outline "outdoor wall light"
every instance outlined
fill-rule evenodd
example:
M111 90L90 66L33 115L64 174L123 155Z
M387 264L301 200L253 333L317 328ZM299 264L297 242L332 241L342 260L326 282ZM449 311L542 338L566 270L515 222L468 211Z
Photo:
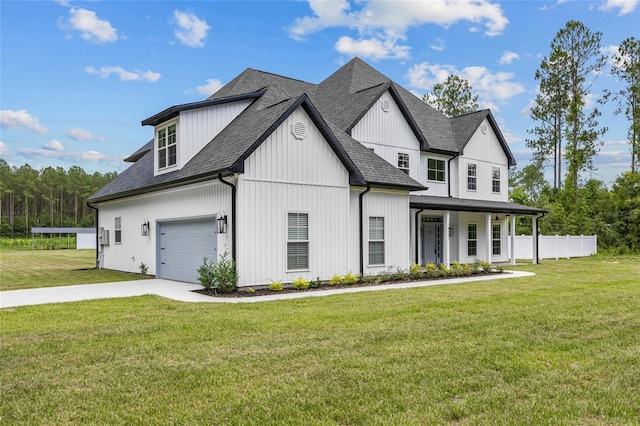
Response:
M218 213L217 222L217 230L218 234L226 234L227 232L227 217L224 211L222 211Z
M146 219L144 219L144 221L142 225L141 226L141 235L144 236L149 236L150 234L150 224L148 220Z
M453 229L451 225L449 225L448 230L448 236L451 237L453 236Z

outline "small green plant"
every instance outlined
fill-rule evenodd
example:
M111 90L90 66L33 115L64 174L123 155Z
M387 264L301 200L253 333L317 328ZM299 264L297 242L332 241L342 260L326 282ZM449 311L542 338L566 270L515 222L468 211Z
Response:
M377 282L377 277L374 275L363 275L362 277L361 275L360 281L365 284L368 284Z
M480 266L484 272L489 273L491 272L491 265L490 263L486 261L482 261L481 263L480 261Z
M417 263L414 263L410 268L409 273L411 277L411 278L416 279L421 278L423 274L422 269Z
M454 261L451 266L450 271L451 276L457 277L463 275L463 271L462 266L458 261Z
M496 265L495 268L496 272L500 273L504 273L505 269L505 266L503 265Z
M444 276L444 277L452 275L451 274L451 269L446 265L443 263L442 262L439 266L439 268L440 276Z
M433 263L427 263L425 266L425 272L426 276L430 278L434 278L439 276L439 270L435 264Z
M299 279L294 280L292 284L294 289L299 290L305 290L309 288L310 282L306 280L301 277L297 278Z
M471 270L470 266L468 264L464 264L463 266L462 264L462 275L465 276L471 276L472 273Z
M226 250L217 262L211 261L206 257L203 258L203 263L198 269L198 279L205 289L212 289L225 293L229 293L235 290L238 279L238 275L236 271L235 262L229 258L229 254Z
M409 273L401 268L397 268L396 270L391 273L392 280L395 281L400 281L408 279L409 275Z
M472 274L478 274L480 271L480 265L478 261L477 261L468 266L470 269Z
M309 285L309 288L317 288L321 286L322 284L322 280L321 282L319 275L316 279L316 280L311 281Z
M215 284L215 276L214 274L215 262L211 261L205 256L203 259L203 264L199 267L197 271L198 275L198 279L203 287L208 290L214 288Z
M246 290L246 292L252 294L256 292L256 290L254 288L250 287Z
M139 267L140 270L142 275L144 276L147 275L148 270L148 266L144 263L142 261Z
M329 285L334 286L342 283L342 279L340 275L334 274L329 281Z
M269 290L272 291L276 292L284 290L283 289L283 283L279 281L272 281L270 285L269 286Z
M343 276L342 278L342 282L346 285L350 285L354 284L358 282L358 278L350 272Z

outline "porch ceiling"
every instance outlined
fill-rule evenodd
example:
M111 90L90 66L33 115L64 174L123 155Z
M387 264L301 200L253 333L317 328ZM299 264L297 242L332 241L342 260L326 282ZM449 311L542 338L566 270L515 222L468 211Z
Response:
M546 210L510 202L502 202L482 200L463 199L448 197L414 195L410 197L410 207L414 209L446 210L453 211L477 212L490 213L507 213L517 215L536 215L546 213Z

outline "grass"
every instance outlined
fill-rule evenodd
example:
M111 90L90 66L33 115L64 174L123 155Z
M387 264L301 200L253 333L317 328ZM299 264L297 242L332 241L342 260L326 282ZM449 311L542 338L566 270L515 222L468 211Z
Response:
M21 250L1 248L0 253L0 291L8 290L66 285L135 280L143 278L138 274L108 270L95 270L95 250L35 250L25 249Z
M365 293L252 304L193 304L170 301L154 296L27 307L0 311L0 424L182 424L197 425L292 424L327 425L336 424L585 425L640 424L640 278L640 257L598 258L546 261L540 266L518 267L538 273L535 277L470 284Z

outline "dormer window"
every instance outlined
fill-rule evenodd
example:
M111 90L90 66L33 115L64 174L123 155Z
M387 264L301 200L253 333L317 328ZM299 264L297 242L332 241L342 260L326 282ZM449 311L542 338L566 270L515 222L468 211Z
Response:
M158 170L163 169L177 165L177 129L176 122L167 126L157 128L157 148Z

